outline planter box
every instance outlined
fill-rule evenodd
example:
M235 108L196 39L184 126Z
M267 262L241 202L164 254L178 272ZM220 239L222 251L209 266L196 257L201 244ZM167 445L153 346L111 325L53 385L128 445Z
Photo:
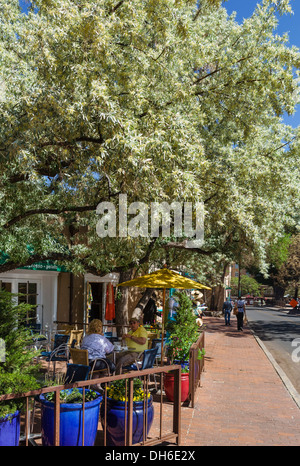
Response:
M125 402L107 398L107 441L107 445L112 446L125 446ZM133 402L132 435L132 445L143 441L144 413L144 401L139 402ZM153 400L152 397L148 400L147 413L147 436L151 428L154 416ZM102 425L104 429L104 403L102 402L100 411ZM128 402L127 404L127 430L128 428Z
M166 373L164 379L164 389L167 397L169 401L174 401L174 374L170 373ZM189 395L189 373L181 373L181 402L185 402Z
M83 407L82 403L60 403L60 446L82 446ZM84 420L84 446L93 446L96 438L100 406L102 397L99 393L99 397L94 400L85 403ZM40 395L39 399L42 407L42 414L41 421L43 446L54 446L54 402L48 401L46 400L44 395Z
M0 419L0 446L19 446L20 430L20 412L16 411L15 413L6 416Z

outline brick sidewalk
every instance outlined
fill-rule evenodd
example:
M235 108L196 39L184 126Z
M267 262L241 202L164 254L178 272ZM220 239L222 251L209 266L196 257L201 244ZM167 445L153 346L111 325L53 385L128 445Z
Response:
M206 351L205 366L205 371L202 375L201 381L202 387L197 389L195 409L187 408L182 409L182 446L198 446L295 446L300 446L300 409L292 398L269 360L247 327L241 332L236 331L236 317L232 318L231 326L225 326L223 318L206 317L205 322L206 326L205 347Z

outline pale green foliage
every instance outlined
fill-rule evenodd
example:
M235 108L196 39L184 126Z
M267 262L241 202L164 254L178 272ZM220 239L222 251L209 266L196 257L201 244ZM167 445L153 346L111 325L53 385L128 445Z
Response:
M17 0L0 0L0 75L1 89L0 108L1 228L0 247L16 264L28 262L29 254L26 244L32 244L36 256L69 259L76 274L90 268L104 273L116 267L136 263L145 255L149 241L145 239L98 239L95 230L96 221L95 208L99 201L113 199L109 194L128 193L128 202L204 200L206 209L206 249L219 252L220 259L233 257L235 241L246 243L264 267L266 244L281 235L286 224L292 225L299 202L298 133L281 123L284 112L292 113L298 100L297 76L300 60L298 49L286 47L287 38L275 34L277 18L272 11L289 12L289 2L264 0L241 26L215 1L202 1L198 13L194 1L156 0L136 0L119 2L110 0L34 0L28 15L20 14ZM293 139L291 150L282 146ZM159 248L153 257L162 260ZM70 236L64 233L72 225ZM189 260L198 261L187 252Z
M242 275L241 278L240 283L241 295L244 296L248 294L249 294L255 297L259 297L261 295L260 286L258 282L253 278L249 276L245 275ZM231 295L234 296L238 296L239 291L238 290L239 281L237 277L233 277L231 280Z

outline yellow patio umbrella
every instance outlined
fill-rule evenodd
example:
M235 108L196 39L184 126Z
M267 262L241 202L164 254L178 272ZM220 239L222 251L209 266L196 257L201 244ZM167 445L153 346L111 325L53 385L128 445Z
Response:
M181 289L205 289L210 290L211 288L201 284L198 282L188 278L184 277L178 273L172 271L165 267L149 274L139 277L135 279L118 284L118 286L138 287L143 288L156 288L163 289L163 302L162 325L162 331L161 354L163 357L163 344L165 312L165 305L166 289L172 289L170 288Z

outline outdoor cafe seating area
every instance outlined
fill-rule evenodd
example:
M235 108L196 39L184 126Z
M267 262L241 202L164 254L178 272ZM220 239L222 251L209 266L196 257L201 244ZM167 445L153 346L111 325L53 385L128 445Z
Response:
M103 393L108 382L101 384L101 381L114 376L110 371L109 366L99 371L94 369L97 361L95 360L93 365L91 365L88 356L88 351L80 348L81 340L75 338L71 339L74 334L72 329L68 328L66 332L53 335L50 342L43 342L45 351L41 351L38 360L41 365L41 376L47 380L48 384L53 380L53 385L58 384L66 385L84 381L90 381L89 388L99 391ZM149 348L144 351L136 362L128 367L124 367L123 373L141 373L146 369L160 368L162 363L161 359L161 339L150 337L148 341ZM27 436L27 443L36 446L41 445L41 409L38 398L35 397L32 409L28 414L29 424ZM159 405L159 394L161 378L154 373L147 376L147 391L149 388L155 400ZM110 332L105 336L114 342L114 349L111 356L114 359L116 355L124 351L124 347L120 345L118 338L114 335L115 330ZM98 437L99 445L103 445L103 430L99 423L98 430L99 432ZM25 444L26 438L25 432L21 432L21 445ZM167 360L165 357L163 363L167 365ZM79 334L77 330L76 334L77 338ZM158 394L156 398L154 394ZM81 334L83 337L83 330Z
M37 341L41 350L39 360L42 363L43 371L54 378L58 371L60 375L69 373L71 365L89 366L88 351L80 348L82 339L84 335L84 330L76 330L75 326L65 325L62 329L51 338L50 342L44 338L40 340L40 342L36 333L34 337L34 345L37 346ZM138 359L131 369L132 370L151 368L156 364L161 364L161 338L157 338L159 332L148 331L148 349L139 355ZM114 344L114 349L110 356L115 364L117 355L120 354L128 349L117 336L116 327L110 324L112 330L103 332L105 337ZM89 376L91 378L95 375L112 375L107 363L107 368L100 371L95 372L93 368L98 360L94 360L94 363L90 369ZM164 338L163 345L165 349L166 338ZM149 359L148 354L155 355Z
M172 437L178 445L180 428L180 410L183 402L194 407L194 395L198 386L203 365L204 333L197 325L195 310L187 293L178 291L177 310L173 312L170 306L165 313L166 291L163 287L163 309L161 322L143 327L140 320L132 316L128 326L124 325L120 329L106 316L104 324L98 319L91 319L87 326L83 321L72 324L65 322L54 322L53 333L43 334L43 329L37 327L31 328L28 342L32 349L32 353L28 352L28 364L36 366L36 383L25 392L9 394L5 399L25 398L25 413L22 409L21 436L21 443L39 445L41 437L43 445L64 445L60 427L65 418L65 406L76 405L82 414L84 421L84 429L81 422L76 426L83 431L67 440L66 446L76 438L77 445L85 444L85 430L90 428L89 421L84 420L89 413L85 404L92 402L99 408L93 421L94 429L91 444L95 443L95 435L102 432L101 446L122 442L146 444L158 444ZM159 285L170 288L170 284L178 284L179 289L203 286L164 269L158 271ZM116 403L121 403L123 413L127 416L129 424L121 434L122 439L111 439L113 427L108 425L115 416L111 413ZM137 438L131 436L134 430L132 413L140 410L141 419L147 420L147 429L144 421L140 421L142 428ZM97 346L96 354L103 344L105 357L91 356L94 342ZM147 438L152 424L158 426L158 437ZM136 351L127 352L127 342L136 342ZM86 349L83 342L91 337L92 344ZM69 420L64 428L68 431L73 422ZM157 280L157 275L150 274L151 279ZM172 325L168 326L168 319L172 319ZM169 409L168 416L162 414Z
M143 445L148 441L158 444L163 438L172 439L177 443L180 427L180 418L177 411L182 406L189 406L191 399L190 394L187 403L176 403L168 398L165 392L165 375L169 370L174 368L166 356L165 352L167 348L167 338L163 342L163 358L161 358L161 338L154 338L160 336L157 331L153 332L149 328L148 348L141 353L139 359L133 364L124 368L123 376L114 376L108 366L100 371L95 369L96 360L91 366L88 356L88 352L80 347L84 331L68 326L47 339L42 335L41 330L33 332L32 344L35 348L39 344L39 354L36 359L40 366L40 375L43 388L38 391L54 390L56 385L61 390L70 387L85 386L85 388L98 391L104 395L109 385L122 377L129 377L128 382L137 378L142 381L142 385L153 401L155 415L152 420L151 434L149 438L143 434ZM26 410L21 417L20 445L28 445L39 446L44 445L43 435L43 409L39 397L35 391L27 395ZM105 336L114 343L114 349L111 355L113 359L127 348L120 344L120 340L116 337L116 327L111 326L110 330L106 330ZM95 445L103 446L107 444L106 433L99 417Z

